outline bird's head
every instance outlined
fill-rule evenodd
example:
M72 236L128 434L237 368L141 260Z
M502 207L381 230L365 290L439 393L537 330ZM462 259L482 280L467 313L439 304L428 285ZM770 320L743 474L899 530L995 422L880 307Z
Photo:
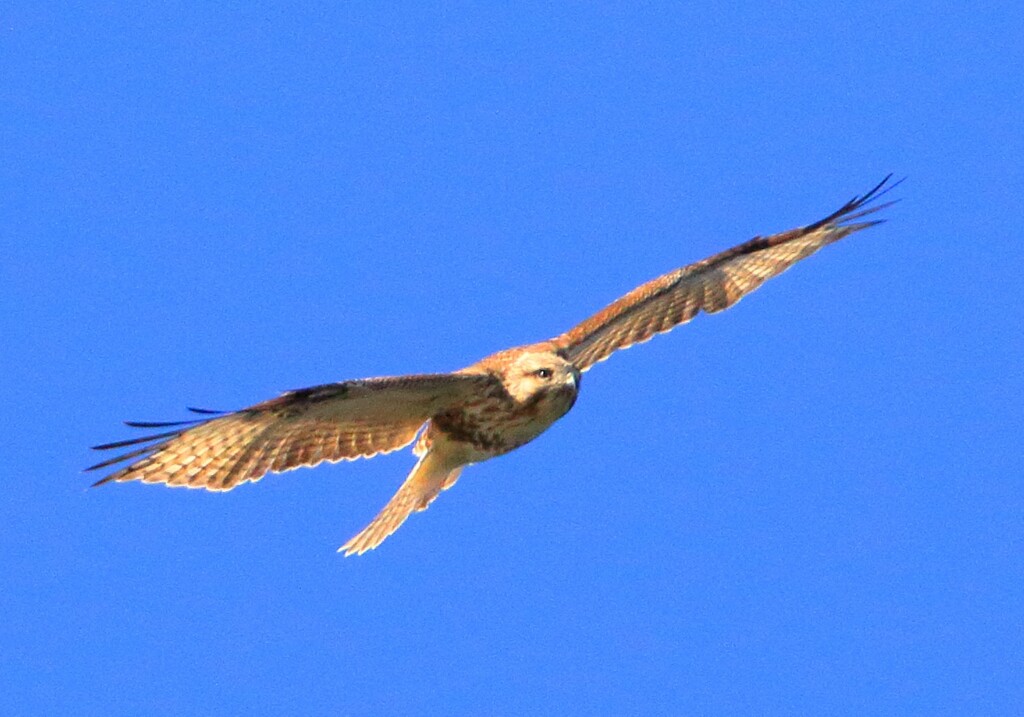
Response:
M564 410L568 410L576 398L580 381L580 371L572 364L553 351L547 350L523 350L512 357L504 373L503 381L507 391L518 403L531 403L549 400L564 405Z

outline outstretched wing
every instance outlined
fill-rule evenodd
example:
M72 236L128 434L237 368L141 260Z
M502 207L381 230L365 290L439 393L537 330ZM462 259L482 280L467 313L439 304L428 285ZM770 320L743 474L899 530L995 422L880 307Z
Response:
M867 206L900 183L888 185L890 175L863 196L853 198L834 213L813 224L766 237L757 237L737 246L643 284L593 316L552 341L581 371L608 358L614 351L632 346L689 321L700 312L715 313L727 308L771 278L822 248L855 232L879 224L881 220L855 221L893 204Z
M95 483L139 480L146 482L222 491L247 481L256 481L269 472L281 472L326 461L351 460L393 451L411 443L422 425L435 413L474 397L496 379L486 375L436 374L346 381L287 392L277 398L215 418L175 423L128 422L128 426L148 428L171 427L169 432L97 446L98 451L145 445L86 469L94 470L133 459L137 460Z

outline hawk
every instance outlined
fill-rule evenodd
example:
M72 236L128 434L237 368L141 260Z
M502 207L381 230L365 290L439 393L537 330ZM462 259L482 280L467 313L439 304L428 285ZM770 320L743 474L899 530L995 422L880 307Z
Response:
M699 312L716 313L730 307L761 284L829 244L881 222L864 218L892 204L876 201L895 186L888 176L864 195L855 197L823 219L799 228L751 240L643 284L568 331L547 341L503 350L455 372L351 380L285 392L277 397L231 413L191 409L200 419L176 422L125 422L130 427L167 430L143 437L95 446L96 450L133 449L86 469L94 470L124 462L129 463L94 484L133 481L225 491L267 475L327 462L368 458L414 444L418 461L400 488L374 519L339 549L349 555L373 550L400 527L412 512L425 510L441 491L453 486L465 466L505 454L533 440L571 409L578 395L582 373L618 350L646 341L694 318Z

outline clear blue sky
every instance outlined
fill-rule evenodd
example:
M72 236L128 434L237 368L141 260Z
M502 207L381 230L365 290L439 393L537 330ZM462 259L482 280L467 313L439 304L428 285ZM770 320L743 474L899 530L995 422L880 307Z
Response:
M1024 194L1024 13L1016 3L907 3L696 3L471 5L458 3L184 4L129 10L118 4L7 3L0 17L0 363L3 466L0 470L0 713L110 715L253 714L1012 714L1024 700L1024 460L1021 198ZM223 495L132 484L88 490L89 445L132 436L118 421L185 418L185 404L234 409L300 386L366 376L457 369L494 350L555 335L645 280L753 236L816 220L890 172L907 176L886 224L820 253L734 307L615 357L586 374L577 408L531 446L478 467L371 555L344 560L334 550L377 512L413 465L410 453L275 476Z

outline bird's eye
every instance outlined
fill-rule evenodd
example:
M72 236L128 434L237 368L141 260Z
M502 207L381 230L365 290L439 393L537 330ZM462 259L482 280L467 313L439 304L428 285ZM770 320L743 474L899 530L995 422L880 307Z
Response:
M542 379L546 380L551 378L553 374L551 369L547 368L542 368L535 371L535 375Z

